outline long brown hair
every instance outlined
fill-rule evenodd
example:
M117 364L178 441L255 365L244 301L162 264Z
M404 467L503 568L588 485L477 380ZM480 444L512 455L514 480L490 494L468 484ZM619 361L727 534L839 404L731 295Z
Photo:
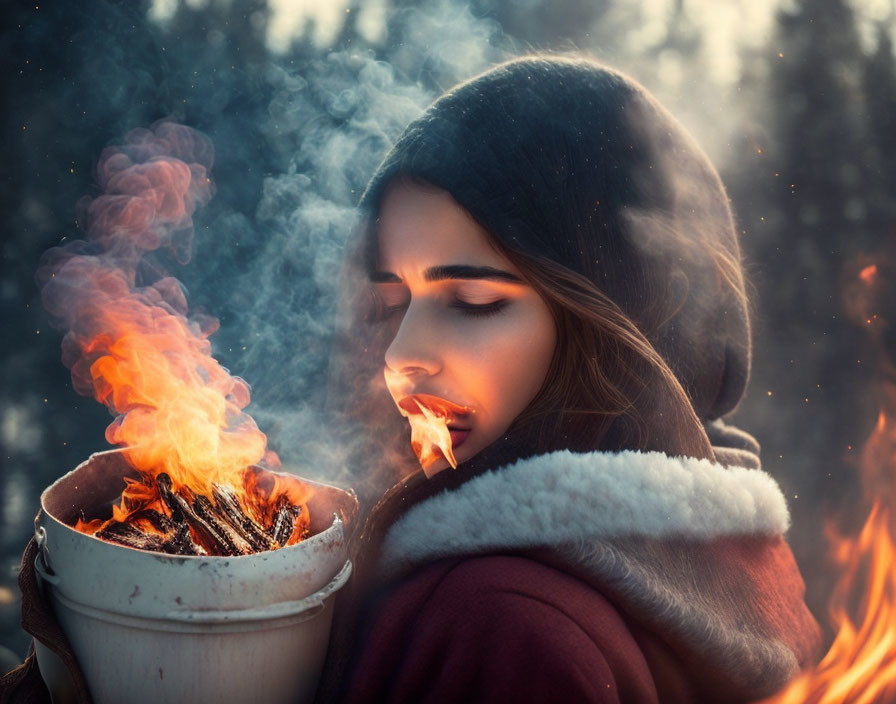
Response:
M633 449L702 458L713 458L712 450L702 425L678 379L638 326L604 293L589 279L545 258L535 258L514 251L493 240L494 244L516 267L547 304L553 315L557 332L557 346L543 385L535 398L514 423L529 426L536 434L538 450L567 449L575 451Z

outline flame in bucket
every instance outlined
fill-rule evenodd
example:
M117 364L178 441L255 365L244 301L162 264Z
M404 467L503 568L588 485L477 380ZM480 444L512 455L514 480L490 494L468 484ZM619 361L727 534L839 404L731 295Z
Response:
M158 500L157 478L164 472L175 491L212 498L216 486L232 489L245 510L263 501L274 504L283 495L303 506L310 496L283 478L261 493L249 467L264 459L277 460L266 448L266 437L243 410L251 400L247 383L231 374L212 357L209 336L218 328L216 319L200 315L189 316L184 290L176 279L161 275L160 255L168 255L184 265L189 260L193 230L192 214L212 197L213 186L208 174L213 158L212 144L203 134L184 126L165 121L151 128L132 131L121 146L106 148L98 161L97 176L103 194L80 205L88 237L47 251L38 272L44 305L65 332L62 361L71 369L74 389L107 405L116 417L105 432L108 442L124 447L125 458L145 479L129 483L111 520L121 521ZM93 533L102 522L82 523L83 529Z

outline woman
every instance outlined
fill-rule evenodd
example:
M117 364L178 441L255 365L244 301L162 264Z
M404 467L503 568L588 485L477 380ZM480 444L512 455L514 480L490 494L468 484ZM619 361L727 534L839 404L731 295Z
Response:
M803 583L783 536L790 518L776 482L759 470L758 444L720 419L735 408L747 384L750 361L749 316L737 239L725 192L713 167L676 121L632 80L585 59L530 57L503 64L448 92L407 128L372 180L361 202L366 219L354 280L363 282L347 341L367 371L351 375L345 411L365 426L373 443L362 448L365 467L387 437L399 437L404 449L380 454L376 477L402 476L373 509L356 544L356 574L342 594L319 701L458 702L549 701L620 702L749 701L771 693L812 660L819 643L818 627L803 604ZM411 463L406 422L425 410L447 418L451 446Z

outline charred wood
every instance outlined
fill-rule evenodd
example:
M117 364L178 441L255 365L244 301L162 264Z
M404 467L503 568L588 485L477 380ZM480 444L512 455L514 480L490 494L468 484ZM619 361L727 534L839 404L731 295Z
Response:
M160 512L150 509L145 509L134 514L133 518L138 519L144 519L152 525L159 532L166 535L173 533L177 529L177 524L171 518Z
M171 515L171 519L176 523L184 522L186 518L175 495L170 477L165 473L159 473L156 478L157 485L162 502L168 509Z
M211 523L195 512L189 502L178 494L174 494L174 498L178 502L179 507L198 542L203 545L210 555L233 555L238 554L236 546L229 540L227 536L221 533L213 523Z
M165 473L159 473L155 479L159 502L154 504L158 509L139 507L123 522L113 522L95 535L101 538L138 549L153 550L175 555L204 555L235 556L275 549L287 545L295 530L295 524L302 511L300 506L293 505L285 495L279 497L274 508L270 526L259 516L253 516L243 506L233 490L226 486L212 485L212 500L203 495L195 495L187 488L174 489L172 479Z
M182 555L207 555L206 551L194 541L188 525L185 521L177 522L163 513L150 509L143 509L130 517L131 525L138 530L149 530L148 526L160 534L161 544L160 550L169 554ZM151 531L148 535L152 535Z
M234 555L238 553L235 545L213 525L196 512L188 499L173 490L170 477L163 472L156 476L161 499L170 512L173 520L178 523L184 522L188 524L195 539L204 548L209 555Z
M286 496L281 496L276 505L271 531L271 537L281 546L285 546L294 531L295 521L301 512L301 507L291 504Z
M214 530L219 539L228 546L230 555L249 554L255 551L248 541L241 536L239 532L216 511L216 507L207 497L200 495L193 500L192 508L196 515L204 521L205 525Z
M162 549L167 553L177 555L208 555L207 551L199 544L194 541L188 524L184 522L176 525L174 530L170 537L164 542Z
M99 538L124 545L136 549L156 551L162 551L163 539L159 536L145 533L128 523L113 523L95 535Z
M220 515L251 545L254 551L274 549L276 545L271 537L260 524L242 510L238 499L232 490L227 487L215 484L213 488L213 496Z

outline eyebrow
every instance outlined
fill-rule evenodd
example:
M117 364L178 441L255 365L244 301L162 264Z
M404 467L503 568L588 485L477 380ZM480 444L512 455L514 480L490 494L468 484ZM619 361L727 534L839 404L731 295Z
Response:
M475 280L487 280L502 281L514 283L525 283L519 277L507 271L488 266L456 265L433 266L424 271L424 281L431 282L454 279ZM396 274L386 271L375 271L370 276L372 283L401 283L402 281Z

